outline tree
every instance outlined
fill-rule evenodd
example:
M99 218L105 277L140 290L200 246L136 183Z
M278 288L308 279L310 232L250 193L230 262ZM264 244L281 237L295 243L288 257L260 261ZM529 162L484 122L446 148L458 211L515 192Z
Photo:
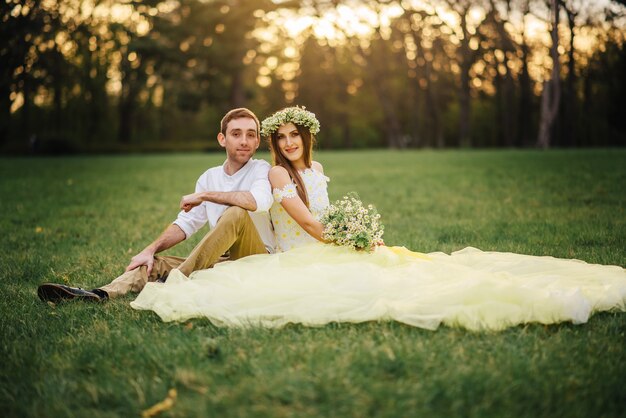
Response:
M20 136L29 138L33 132L30 121L33 96L39 86L45 82L46 70L45 66L49 63L39 61L40 50L46 51L52 43L56 47L55 39L56 31L60 24L58 14L45 8L41 2L36 0L24 0L17 2L8 2L4 1L0 3L0 56L0 121L0 146L6 143L9 138L11 122L13 118L11 114L11 106L20 96L23 102L21 109L22 128Z
M515 98L515 82L511 70L510 60L514 57L517 48L510 34L506 28L506 21L496 7L494 0L490 0L490 7L481 30L485 39L485 45L489 48L488 57L492 64L493 68L495 90L496 112L498 130L498 143L510 147L516 145L517 121L518 108ZM504 5L505 18L509 17L511 13L511 7L510 0L505 0Z
M446 0L448 5L459 17L459 32L458 37L459 45L457 49L457 58L460 70L459 91L459 108L460 106L458 144L461 146L472 146L471 119L471 106L472 102L471 95L471 70L473 66L480 54L481 33L470 26L469 17L471 9L478 6L483 2L468 0L455 1L451 0ZM481 22L478 22L476 26L480 26ZM453 30L458 31L454 27Z
M546 149L550 147L554 124L558 115L561 97L560 78L560 68L558 47L559 45L559 36L558 32L560 4L560 0L551 0L552 25L551 30L551 34L552 44L550 50L550 54L552 58L552 65L551 78L544 82L541 103L541 110L539 126L539 131L537 139L537 146Z
M439 148L444 148L445 144L443 113L447 104L447 98L454 87L450 81L453 76L449 64L451 60L446 48L449 43L448 36L442 30L444 24L434 13L405 5L403 14L399 17L392 27L396 33L395 42L401 42L404 47L405 63L408 76L407 84L411 93L412 103L408 108L410 113L408 117L413 124L413 146L431 146Z
M519 78L519 113L518 134L516 140L516 145L521 146L528 146L532 143L531 130L531 116L533 109L533 97L531 81L529 70L530 47L526 35L526 17L529 13L530 7L530 0L522 0L522 8L521 6L522 15L520 55L521 61L521 72Z

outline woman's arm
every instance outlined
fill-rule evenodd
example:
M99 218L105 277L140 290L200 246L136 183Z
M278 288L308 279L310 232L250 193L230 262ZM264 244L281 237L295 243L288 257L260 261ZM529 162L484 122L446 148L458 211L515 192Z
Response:
M314 217L299 196L283 198L280 203L287 212L308 234L320 241L323 241L322 235L323 231L323 224L317 221ZM279 166L275 166L270 169L269 178L272 189L282 189L288 184L292 183L287 170Z

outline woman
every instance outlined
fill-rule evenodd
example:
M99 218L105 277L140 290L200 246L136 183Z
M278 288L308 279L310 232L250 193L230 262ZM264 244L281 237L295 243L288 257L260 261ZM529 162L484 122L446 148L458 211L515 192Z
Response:
M322 212L329 204L326 182L330 180L323 173L322 164L312 160L312 147L319 125L314 115L298 107L283 109L264 121L262 134L269 137L274 167L269 171L269 178L275 201L270 211L279 251L285 251L318 240L322 241L323 226L319 221ZM300 121L299 125L293 124L294 120Z
M154 310L164 321L206 317L218 325L233 326L257 325L276 327L290 322L311 325L321 325L331 322L360 322L374 320L393 320L428 329L436 329L441 323L473 329L501 329L523 323L586 322L592 312L614 309L626 310L626 271L620 267L592 265L578 261L504 253L488 253L470 248L449 255L438 253L424 255L396 247L378 247L372 253L321 243L323 227L319 220L321 213L328 205L327 182L322 166L311 159L314 136L320 129L314 114L295 106L277 112L262 122L262 135L269 137L274 163L269 175L275 201L270 211L280 253L270 255L257 255L219 264L211 269L194 272L189 278L174 269L165 284L149 283L132 304L133 308Z

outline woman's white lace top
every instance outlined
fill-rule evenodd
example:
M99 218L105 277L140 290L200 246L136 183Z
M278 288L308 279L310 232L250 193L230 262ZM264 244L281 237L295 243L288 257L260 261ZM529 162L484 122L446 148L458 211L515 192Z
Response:
M287 212L280 203L283 199L298 198L296 186L293 182L286 184L282 189L274 188L273 191L274 203L270 209L270 213L277 243L277 252L281 252L313 242L318 241L308 234ZM316 219L320 218L323 211L329 204L327 185L329 178L320 172L310 168L299 173L306 188L307 194L309 201L309 208L312 214Z

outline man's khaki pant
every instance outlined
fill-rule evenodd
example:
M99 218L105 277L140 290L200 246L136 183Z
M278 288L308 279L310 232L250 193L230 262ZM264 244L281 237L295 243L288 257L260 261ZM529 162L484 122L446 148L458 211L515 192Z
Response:
M109 284L100 288L108 293L109 297L112 298L123 295L129 292L140 292L147 282L158 281L164 281L171 270L177 268L188 277L194 271L209 268L219 261L221 256L229 250L229 259L234 260L250 255L268 253L247 211L239 207L232 206L225 211L218 221L215 227L200 241L187 258L168 256L155 256L153 268L150 275L147 274L147 266L142 266L124 273Z

